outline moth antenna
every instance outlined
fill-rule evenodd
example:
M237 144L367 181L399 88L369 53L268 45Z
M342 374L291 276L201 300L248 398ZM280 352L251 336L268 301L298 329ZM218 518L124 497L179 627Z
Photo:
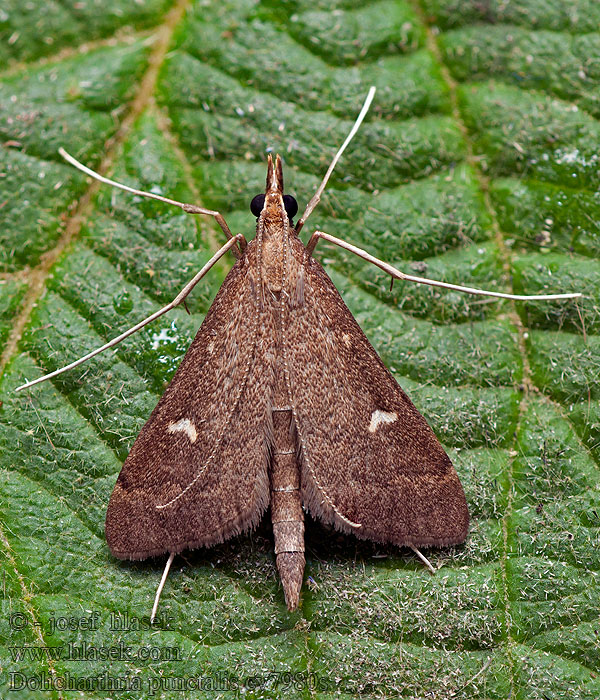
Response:
M16 388L16 392L30 387L59 375L66 371L76 367L104 351L116 345L126 338L183 302L198 282L222 256L244 238L242 234L237 234L226 243L204 266L181 291L174 300L148 317L109 342L84 356L65 366Z
M171 552L169 557L166 563L164 571L156 593L154 602L150 618L150 622L153 623L155 618L161 594L167 578L175 553Z
M543 294L537 295L519 295L479 289L405 274L389 264L371 255L365 251L336 237L321 231L316 231L312 236L306 248L307 253L311 256L320 238L329 241L375 265L394 278L407 281L459 291L472 294L522 301L531 300L552 300L578 298L582 297L582 293Z
M322 181L317 190L309 202L302 216L298 221L295 228L295 232L299 233L305 222L319 202L322 194L331 175L339 159L359 128L368 111L376 91L375 86L371 86L368 93L361 110L353 126L345 140L335 155Z
M410 545L410 547L413 551L430 571L431 573L435 575L436 571L431 563L423 554L417 547Z
M149 192L139 190L120 183L105 177L87 167L68 153L63 147L59 147L58 151L60 155L72 165L89 176L101 182L131 193L137 195L153 199L176 206L180 208L187 213L194 214L201 214L213 216L229 240L234 238L223 216L217 211L207 209L186 203L181 202ZM241 243L242 251L245 249L245 242ZM234 254L239 258L239 251L235 251Z

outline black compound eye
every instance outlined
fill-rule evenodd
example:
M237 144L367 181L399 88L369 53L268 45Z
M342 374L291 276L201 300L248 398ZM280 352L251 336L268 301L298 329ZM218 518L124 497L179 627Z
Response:
M265 194L257 194L252 200L250 206L251 211L254 216L258 218L259 217L264 206L265 198Z
M296 200L293 196L289 195L284 195L283 200L284 206L290 220L297 214L298 210L298 204Z

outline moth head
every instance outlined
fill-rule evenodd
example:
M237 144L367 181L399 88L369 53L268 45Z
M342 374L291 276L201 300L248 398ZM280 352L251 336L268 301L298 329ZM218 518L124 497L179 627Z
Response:
M275 220L284 216L283 211L291 223L298 210L298 205L296 200L293 196L284 194L282 163L279 155L276 156L275 163L270 153L268 156L267 168L266 189L264 194L257 195L251 200L250 208L252 212L258 219L262 216L264 220Z

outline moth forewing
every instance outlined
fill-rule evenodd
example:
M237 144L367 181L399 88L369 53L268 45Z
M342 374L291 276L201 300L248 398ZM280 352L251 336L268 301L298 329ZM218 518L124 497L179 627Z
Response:
M270 359L274 351L262 353L262 361L257 361L256 346L273 342L256 311L260 289L255 280L257 245L250 246L229 272L196 336L171 382L137 438L122 468L109 503L106 521L106 537L112 552L119 558L140 559L159 554L215 544L256 525L269 504L268 475L268 457L264 442L271 400Z
M443 546L463 542L467 533L469 517L464 493L450 460L430 428L379 358L320 264L309 256L299 240L290 240L291 267L303 271L305 303L286 309L283 347L294 421L301 449L301 489L304 505L316 517L358 537L408 546Z

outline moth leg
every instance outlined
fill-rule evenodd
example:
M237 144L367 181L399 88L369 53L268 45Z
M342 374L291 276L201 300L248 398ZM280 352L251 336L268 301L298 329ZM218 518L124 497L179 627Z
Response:
M516 300L551 300L577 298L581 297L582 293L575 293L528 295L519 295L478 289L410 275L404 273L387 263L378 259L361 249L322 231L316 231L312 236L307 246L308 256L312 254L319 240L323 239L335 244L349 251L375 265L394 278L459 291L476 295L481 295Z
M436 573L435 569L431 563L422 553L417 547L411 545L410 547L432 574Z
M64 149L61 146L58 150L59 154L72 165L89 176L101 182L134 194L150 198L180 207L185 213L198 214L202 214L213 216L225 234L228 240L232 240L233 236L224 218L219 212L212 210L181 202L155 194L135 189L105 177L87 167L72 156ZM246 246L246 241L244 239L239 241L242 253ZM234 254L238 259L240 255L239 250L234 249Z
M81 364L104 351L114 346L143 327L169 311L184 301L197 283L224 254L242 240L245 240L242 234L238 234L232 238L216 253L181 291L174 300L148 317L109 342L71 363L48 374L26 383L16 388L15 391L19 391L54 377Z
M154 602L150 618L150 622L153 623L155 618L161 594L169 572L175 553L171 552L166 564L163 574L156 593Z

